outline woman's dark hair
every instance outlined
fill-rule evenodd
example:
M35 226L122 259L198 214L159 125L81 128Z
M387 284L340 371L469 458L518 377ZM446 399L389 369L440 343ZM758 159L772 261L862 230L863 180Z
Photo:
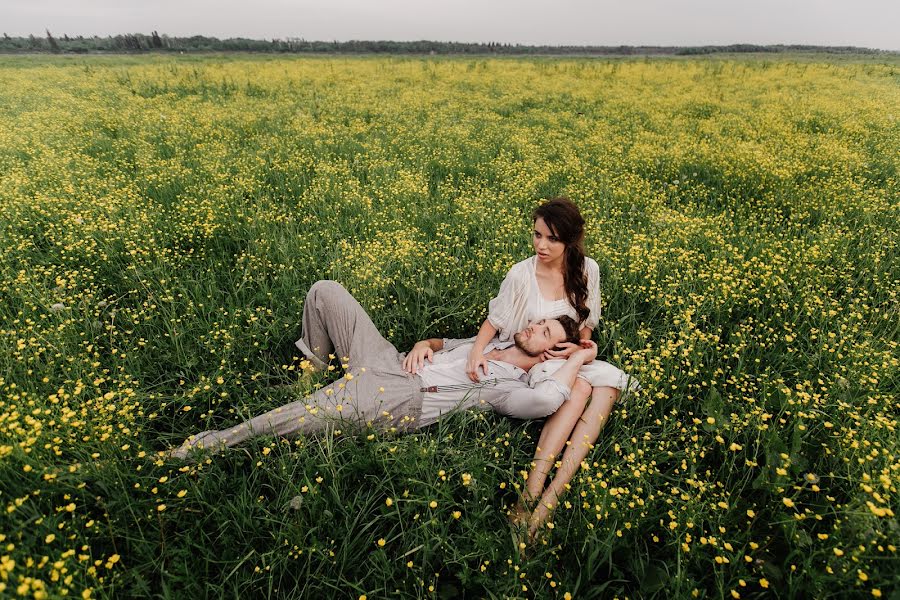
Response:
M566 336L565 342L573 343L577 345L580 341L580 328L578 323L573 319L567 315L563 315L554 318L561 324L564 329Z
M564 288L569 301L576 311L579 323L584 322L591 312L587 306L588 288L584 266L585 256L583 245L585 222L577 206L567 198L558 197L551 199L537 207L533 213L533 221L541 218L553 234L565 244L564 263Z

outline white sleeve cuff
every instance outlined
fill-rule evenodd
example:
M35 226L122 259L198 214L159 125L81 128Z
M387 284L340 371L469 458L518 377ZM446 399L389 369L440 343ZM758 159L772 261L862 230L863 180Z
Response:
M562 400L561 404L569 399L571 392L571 388L552 377L548 377L547 379L544 379L535 384L534 389L544 391L547 395L552 394L561 396Z

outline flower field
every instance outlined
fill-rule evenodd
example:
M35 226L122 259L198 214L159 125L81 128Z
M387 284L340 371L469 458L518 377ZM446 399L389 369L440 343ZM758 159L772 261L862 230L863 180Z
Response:
M206 57L0 57L0 597L179 597L900 598L900 384L900 255L900 59L795 56L768 58L554 60L210 56ZM618 407L538 543L519 553L506 518L530 465L541 423L514 422L489 413L459 414L409 436L365 430L293 439L262 438L191 465L161 459L161 452L202 430L224 428L297 398L343 374L338 356L333 371L314 372L295 350L305 290L317 279L337 279L355 294L400 351L425 337L474 335L508 267L531 254L529 213L540 200L557 194L577 201L588 223L586 250L600 264L604 319L595 334L601 357L638 376L644 390Z

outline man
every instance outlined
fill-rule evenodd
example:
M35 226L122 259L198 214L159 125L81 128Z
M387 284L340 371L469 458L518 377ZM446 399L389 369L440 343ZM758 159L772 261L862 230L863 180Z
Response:
M552 414L568 398L580 367L596 358L597 346L591 341L579 341L578 325L567 316L534 322L514 336L514 342L499 343L496 339L484 349L489 366L481 381L474 384L465 372L468 353L474 340L431 339L418 342L407 356L402 355L380 333L359 303L336 281L318 281L310 289L305 300L302 321L303 336L295 345L319 368L324 370L329 353L348 358L348 370L343 378L305 398L280 407L229 429L208 431L190 437L178 448L167 453L172 458L188 458L194 448L220 448L232 446L259 435L287 436L317 432L340 421L405 431L430 425L452 410L469 408L492 409L499 413L519 418L540 418ZM528 372L543 360L543 353L566 340L581 345L556 372L544 372L530 381ZM579 379L579 385L590 385Z

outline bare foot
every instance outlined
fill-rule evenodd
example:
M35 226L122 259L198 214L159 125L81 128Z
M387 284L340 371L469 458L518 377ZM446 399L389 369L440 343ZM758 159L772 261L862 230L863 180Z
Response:
M192 436L191 436L183 442L181 446L167 450L162 453L163 460L188 460L195 449L205 449L202 440L217 431L213 430L208 430Z
M539 502L535 507L531 514L528 525L528 532L529 542L533 543L537 537L539 531L544 525L549 518L552 512L552 508L545 502Z
M528 504L528 500L524 498L520 498L516 504L508 513L508 517L511 527L512 540L521 560L525 560L526 556L526 550L530 542L528 531L528 525L531 514Z
M522 527L526 526L530 518L531 514L530 510L526 506L523 500L521 498L508 514L508 518L511 524L515 527Z

